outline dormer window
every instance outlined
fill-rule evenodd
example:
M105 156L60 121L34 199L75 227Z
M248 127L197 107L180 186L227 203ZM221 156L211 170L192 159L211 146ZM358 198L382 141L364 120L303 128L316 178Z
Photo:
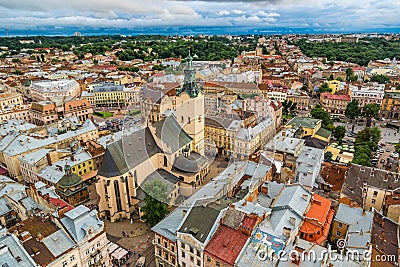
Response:
M87 231L87 235L90 236L93 234L93 228L90 227Z

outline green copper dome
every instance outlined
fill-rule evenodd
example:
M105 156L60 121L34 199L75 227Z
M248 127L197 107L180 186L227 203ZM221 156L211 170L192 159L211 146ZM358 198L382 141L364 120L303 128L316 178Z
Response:
M82 178L78 175L74 173L72 173L71 168L69 165L66 165L65 168L65 175L59 180L58 185L59 187L63 188L67 188L75 186L81 183L82 182Z

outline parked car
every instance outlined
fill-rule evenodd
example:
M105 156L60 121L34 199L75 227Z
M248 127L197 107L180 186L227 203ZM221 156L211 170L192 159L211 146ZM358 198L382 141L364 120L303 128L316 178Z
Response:
M391 151L389 147L388 149L387 147L386 152L390 152Z
M384 164L385 163L385 159L381 159L380 162L380 163Z

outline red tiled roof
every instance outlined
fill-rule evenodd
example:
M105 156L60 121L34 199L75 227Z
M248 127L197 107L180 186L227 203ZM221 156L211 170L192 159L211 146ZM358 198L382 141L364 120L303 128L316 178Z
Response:
M321 98L332 99L332 100L336 100L351 101L351 99L349 95L339 95L328 93L322 93L321 96Z
M236 259L241 251L247 240L248 236L240 231L234 229L223 225L220 226L208 244L205 249L206 254L208 254L221 260L227 263L227 264L234 265Z
M315 241L316 243L321 244L327 238L331 223L333 218L334 212L331 208L331 202L330 200L316 194L313 195L313 200L309 209L305 216L305 219L301 227L300 232L306 234L315 234L321 230L321 234Z
M61 199L54 198L50 198L50 201L53 205L58 206L61 208L67 207L69 211L73 209L73 206L72 206Z
M248 229L253 229L253 228L256 223L256 218L252 218L252 217L247 216L243 219L242 226Z

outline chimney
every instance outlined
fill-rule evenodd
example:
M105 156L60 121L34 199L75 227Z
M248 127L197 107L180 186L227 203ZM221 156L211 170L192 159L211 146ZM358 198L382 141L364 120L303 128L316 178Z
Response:
M44 238L39 232L37 235L37 241L42 242Z
M52 165L52 161L50 153L47 153L46 156L49 167L50 166Z

